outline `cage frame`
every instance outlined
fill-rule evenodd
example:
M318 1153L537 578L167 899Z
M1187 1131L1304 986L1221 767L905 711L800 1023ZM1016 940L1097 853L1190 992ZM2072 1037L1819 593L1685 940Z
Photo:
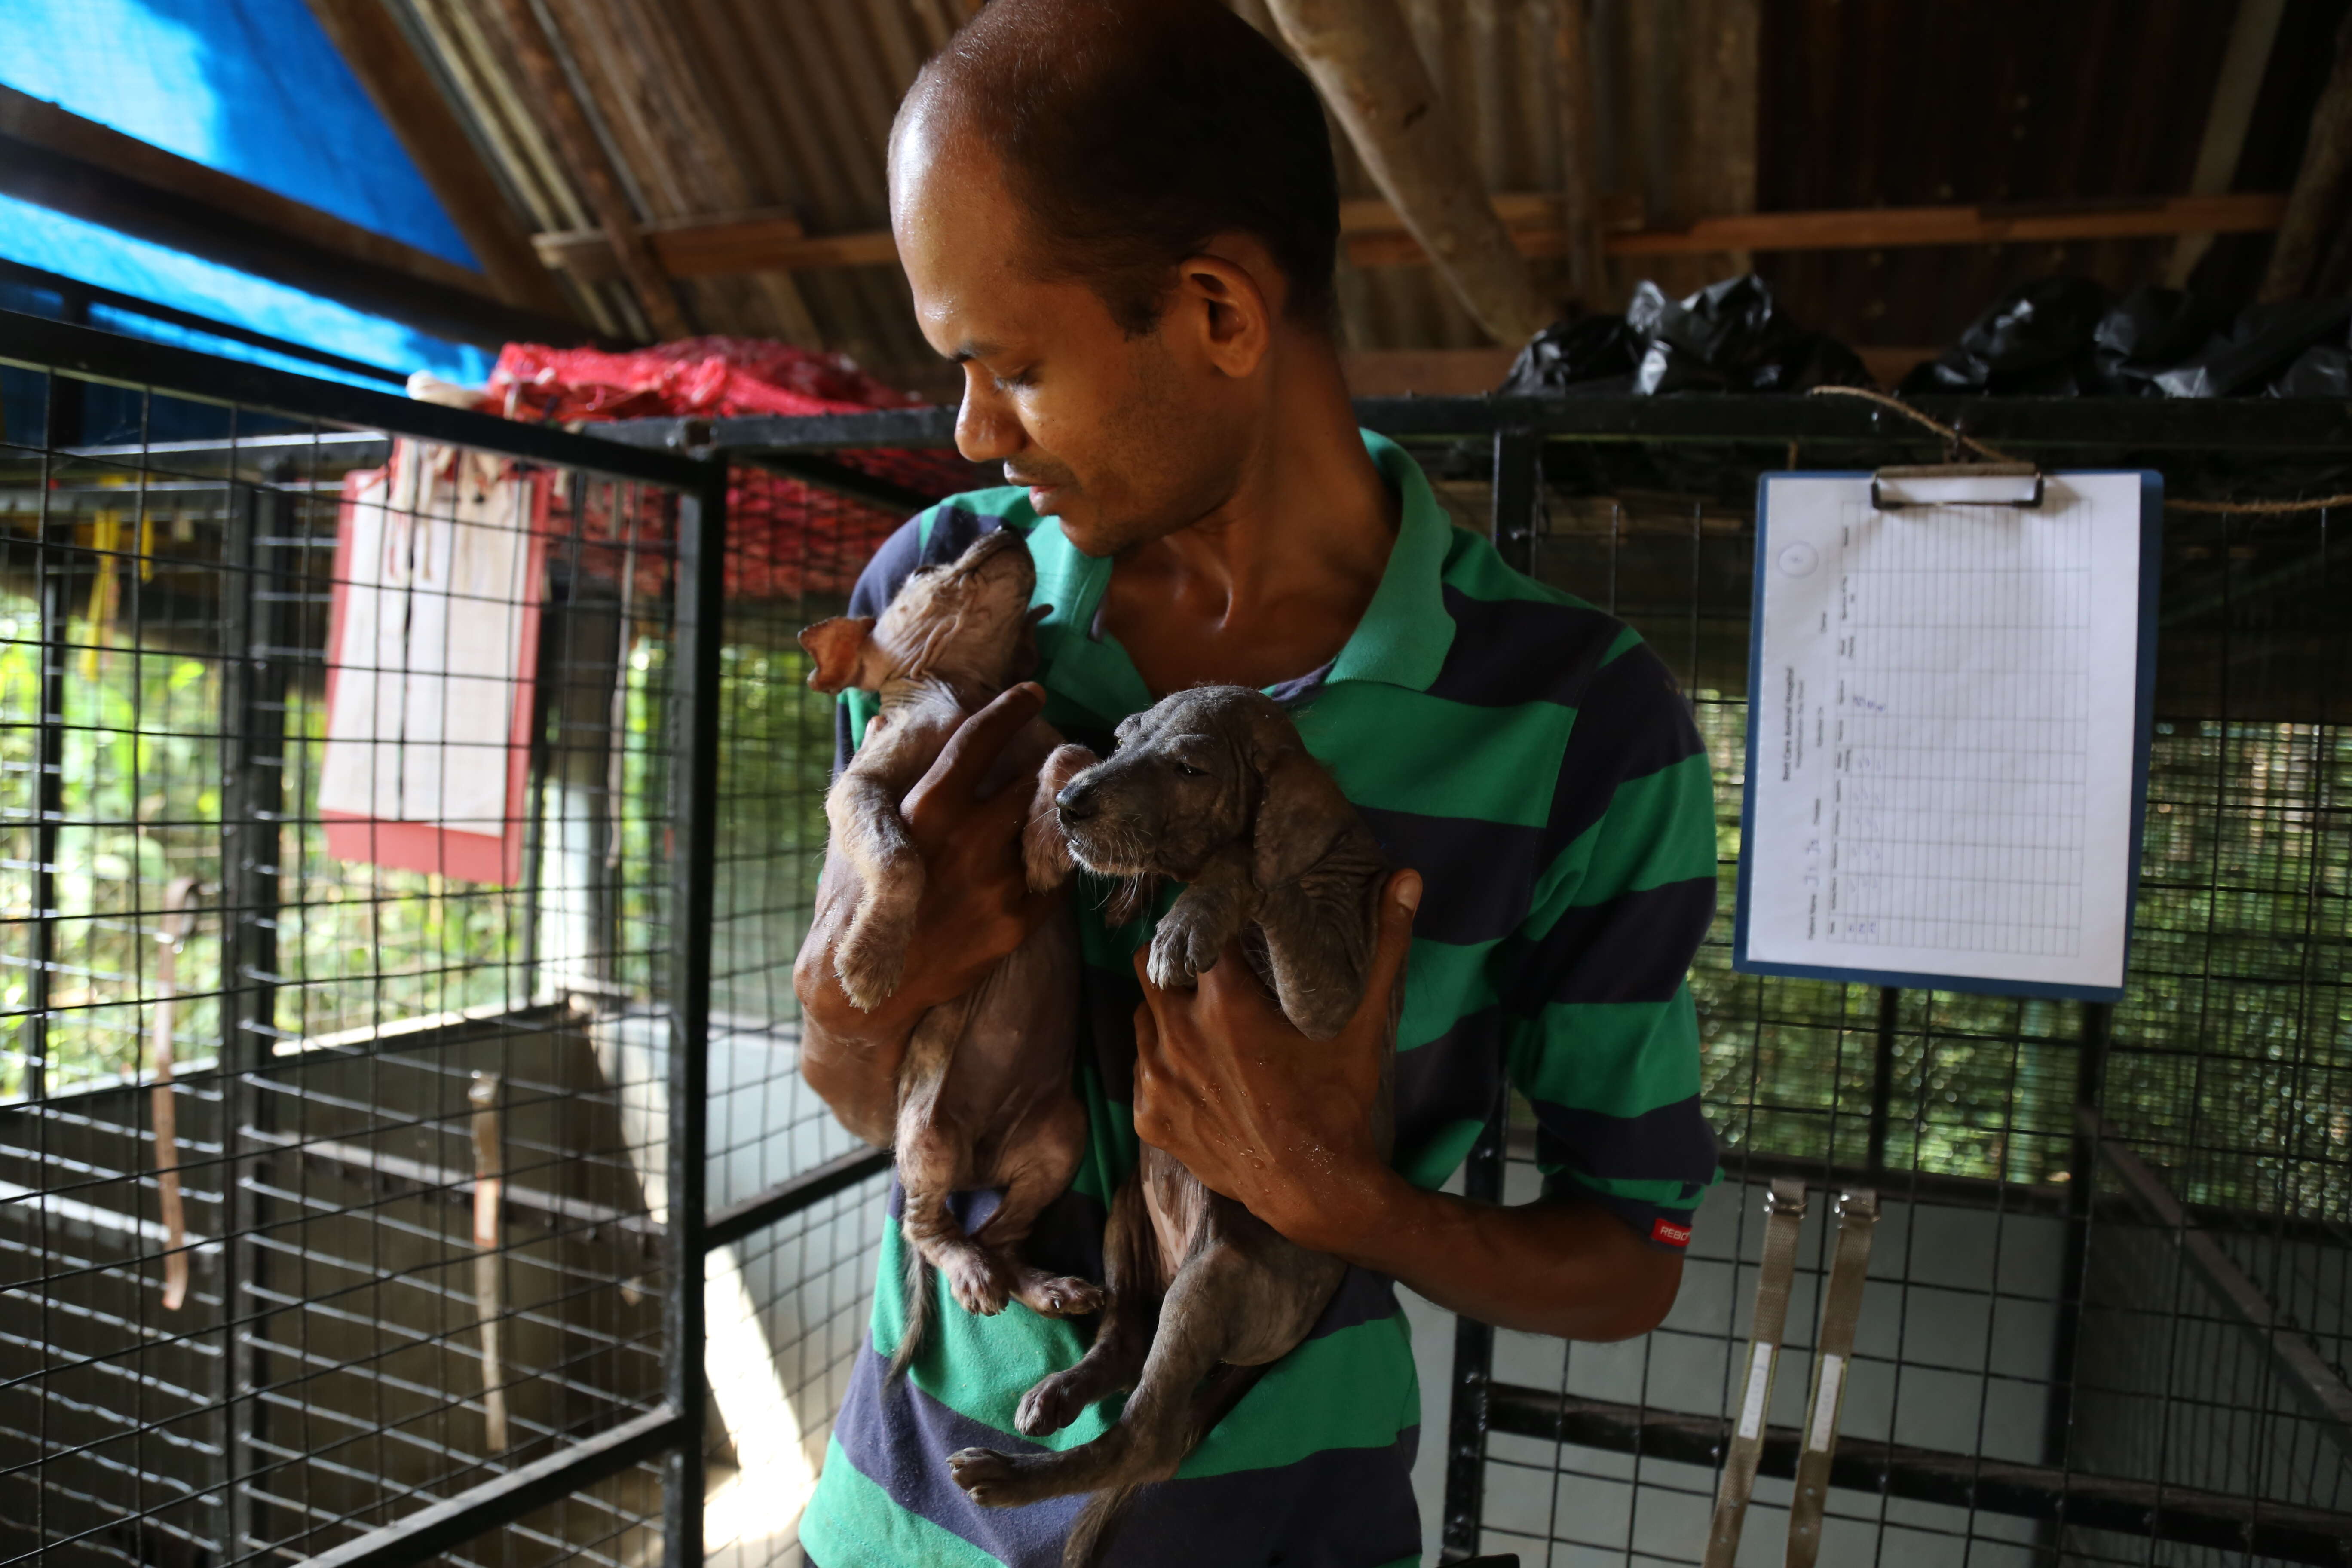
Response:
M659 485L678 492L680 643L675 691L683 717L677 787L685 833L673 862L668 1147L669 1208L662 1405L632 1420L362 1535L317 1559L336 1568L405 1568L635 1463L666 1459L664 1560L674 1568L700 1561L707 1390L702 1371L701 1257L886 1172L887 1150L849 1152L717 1211L705 1207L721 602L729 475L737 465L766 468L870 505L911 511L932 499L833 459L841 449L951 447L954 411L934 408L796 418L637 420L576 432L530 426L42 318L0 313L0 363L331 424L349 425ZM1936 451L1938 440L1869 405L1793 397L1360 399L1359 422L1391 437L1486 445L1492 466L1490 534L1507 561L1525 567L1538 533L1547 444L1591 440L1804 446L1815 466L1843 456L1860 465ZM1848 1439L1832 1477L1843 1488L2317 1563L2352 1562L2352 1515L2189 1493L2174 1487ZM1972 437L2063 461L2070 452L2129 449L2335 458L2352 451L2352 405L2324 402L1920 399L1920 409ZM1457 1319L1441 1542L1449 1562L1477 1552L1488 1435L1507 1434L1714 1466L1726 1450L1727 1422L1559 1394L1496 1379L1493 1329ZM1897 994L1881 994L1869 1162L1858 1169L1747 1156L1742 1174L1793 1173L1836 1182L1882 1175ZM2084 1121L2073 1142L2074 1177L2059 1213L2076 1237L2090 1215L2103 1142L2095 1121ZM2076 1111L2095 1117L2111 1010L2084 1010ZM1468 1194L1500 1198L1507 1135L1500 1116L1489 1121L1465 1165ZM1765 1474L1793 1471L1794 1438L1776 1428L1766 1446ZM260 908L275 891L257 884L244 894ZM267 967L245 954L230 974ZM2018 1191L2010 1202L2043 1203L2047 1195Z

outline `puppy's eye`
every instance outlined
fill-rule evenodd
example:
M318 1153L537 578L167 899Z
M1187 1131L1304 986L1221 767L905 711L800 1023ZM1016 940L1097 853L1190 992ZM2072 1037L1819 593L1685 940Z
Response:
M1172 763L1173 770L1181 776L1189 777L1199 777L1205 776L1205 770L1192 765L1178 760Z

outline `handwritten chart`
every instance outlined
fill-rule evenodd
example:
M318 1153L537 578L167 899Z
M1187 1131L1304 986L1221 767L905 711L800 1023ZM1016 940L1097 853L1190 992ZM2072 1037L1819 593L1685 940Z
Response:
M2036 505L2013 504L2032 481L1945 481L1939 503L1881 509L1869 476L1772 476L1759 509L1757 620L1739 939L1741 968L1933 985L2092 995L2120 988L2126 960L2145 722L2142 706L2143 476L2124 473L2050 477Z

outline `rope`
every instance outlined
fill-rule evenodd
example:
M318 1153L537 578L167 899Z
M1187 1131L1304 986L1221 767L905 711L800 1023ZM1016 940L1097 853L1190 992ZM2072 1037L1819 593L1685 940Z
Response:
M1831 395L1855 397L1895 411L1943 438L1952 447L1964 447L1992 462L2022 461L1940 422L1895 397L1871 389L1840 385L1823 385L1810 389L1812 395ZM2166 499L2168 510L2214 515L2282 516L2352 507L2352 491L2307 500L2246 502L2205 501Z

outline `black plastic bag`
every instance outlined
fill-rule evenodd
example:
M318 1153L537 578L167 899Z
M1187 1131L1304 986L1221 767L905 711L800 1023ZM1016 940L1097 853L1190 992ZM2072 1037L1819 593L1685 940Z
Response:
M1646 344L1633 383L1636 393L1660 395L1689 391L1752 392L1801 392L1821 384L1872 384L1866 369L1853 351L1827 335L1800 328L1780 310L1762 278L1750 274L1720 280L1679 301L1669 300L1654 283L1645 280L1637 287L1625 317L1628 329Z
M2323 397L2339 400L2352 400L2352 353L2346 347L2322 344L2307 349L2264 390L2267 395L2278 397Z
M2209 299L2177 289L2145 285L2131 291L2102 317L2094 331L2092 353L2102 390L2128 395L2154 395L2156 375L2199 353L2226 323L2226 314Z
M2102 286L2085 278L2054 277L2032 280L2011 289L1966 330L1956 346L1906 375L1900 389L1906 396L1923 394L2069 396L2097 390L2103 379L2093 353L2095 332L2109 310L2113 296Z
M1503 395L1530 396L1623 393L1631 388L1632 375L1643 346L1629 330L1625 318L1612 314L1587 316L1553 324L1536 335L1520 352L1497 392Z
M2285 301L2251 306L2241 312L2227 332L2213 339L2193 358L2153 376L2153 384L2162 395L2178 397L2210 397L2258 393L2286 374L2309 349L2345 345L2347 322L2352 322L2352 300L2340 299Z

